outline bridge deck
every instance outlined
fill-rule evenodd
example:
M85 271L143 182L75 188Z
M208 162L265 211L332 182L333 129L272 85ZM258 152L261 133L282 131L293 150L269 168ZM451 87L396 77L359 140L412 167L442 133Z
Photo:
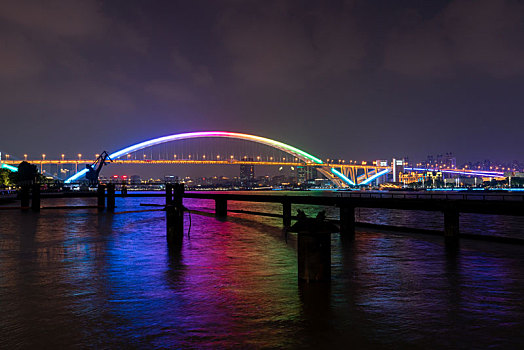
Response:
M459 212L468 213L496 214L501 215L515 215L520 216L524 215L524 196L500 196L500 199L493 199L485 196L481 199L472 199L460 196L453 198L439 197L430 195L425 198L421 196L364 197L362 196L314 196L292 195L213 193L195 192L188 192L183 195L187 198L194 198L220 200L236 201L264 202L321 205L361 208L378 208L412 210L437 211L444 211L452 207Z
M284 195L277 193L272 194L250 193L212 192L185 192L184 197L216 200L277 203L303 204L361 208L379 208L409 210L438 211L446 211L451 207L458 212L467 213L473 213L524 216L524 195L516 194L444 194L408 193L404 194L394 193L334 193L330 195L325 195L314 193L310 195ZM42 198L65 197L96 197L96 192L84 193L72 192L63 194L42 193ZM164 192L148 193L137 193L129 192L126 197L165 197ZM120 193L115 197L124 197Z

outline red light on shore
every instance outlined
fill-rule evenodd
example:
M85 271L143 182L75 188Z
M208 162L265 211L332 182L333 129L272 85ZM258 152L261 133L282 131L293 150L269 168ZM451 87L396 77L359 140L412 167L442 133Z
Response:
M123 174L122 179L127 179L128 176L124 175Z

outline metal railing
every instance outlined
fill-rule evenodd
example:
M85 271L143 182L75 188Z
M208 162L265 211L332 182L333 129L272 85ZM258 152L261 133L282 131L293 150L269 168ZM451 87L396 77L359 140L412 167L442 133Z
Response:
M505 194L498 193L488 194L466 193L380 193L374 192L366 193L360 192L358 193L347 193L341 194L341 197L358 198L387 199L424 199L447 200L479 200L486 201L490 200L503 201L524 201L524 194L513 194L503 193Z

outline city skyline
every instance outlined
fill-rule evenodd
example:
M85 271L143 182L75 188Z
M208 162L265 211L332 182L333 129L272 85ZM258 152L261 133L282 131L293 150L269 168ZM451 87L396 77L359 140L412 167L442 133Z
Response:
M524 110L521 100L524 49L523 4L515 1L457 1L405 2L330 1L322 3L290 1L248 2L173 1L145 2L6 1L1 16L3 22L0 38L5 48L0 56L2 127L0 131L0 151L21 157L25 154L98 153L155 137L186 131L223 130L245 132L286 142L325 158L356 159L378 159L395 156L417 159L451 150L462 160L523 161L519 128Z

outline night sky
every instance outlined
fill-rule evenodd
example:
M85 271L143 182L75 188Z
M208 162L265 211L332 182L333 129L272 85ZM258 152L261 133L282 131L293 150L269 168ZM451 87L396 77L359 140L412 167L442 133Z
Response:
M276 139L304 149L323 158L370 159L408 156L413 160L425 158L427 154L453 152L459 160L523 160L524 70L524 2L499 0L409 1L396 0L314 1L146 1L0 0L0 151L20 157L27 152L32 159L45 152L52 159L61 154L95 154L105 149L111 152L137 142L164 135L188 131L215 130L238 131Z

